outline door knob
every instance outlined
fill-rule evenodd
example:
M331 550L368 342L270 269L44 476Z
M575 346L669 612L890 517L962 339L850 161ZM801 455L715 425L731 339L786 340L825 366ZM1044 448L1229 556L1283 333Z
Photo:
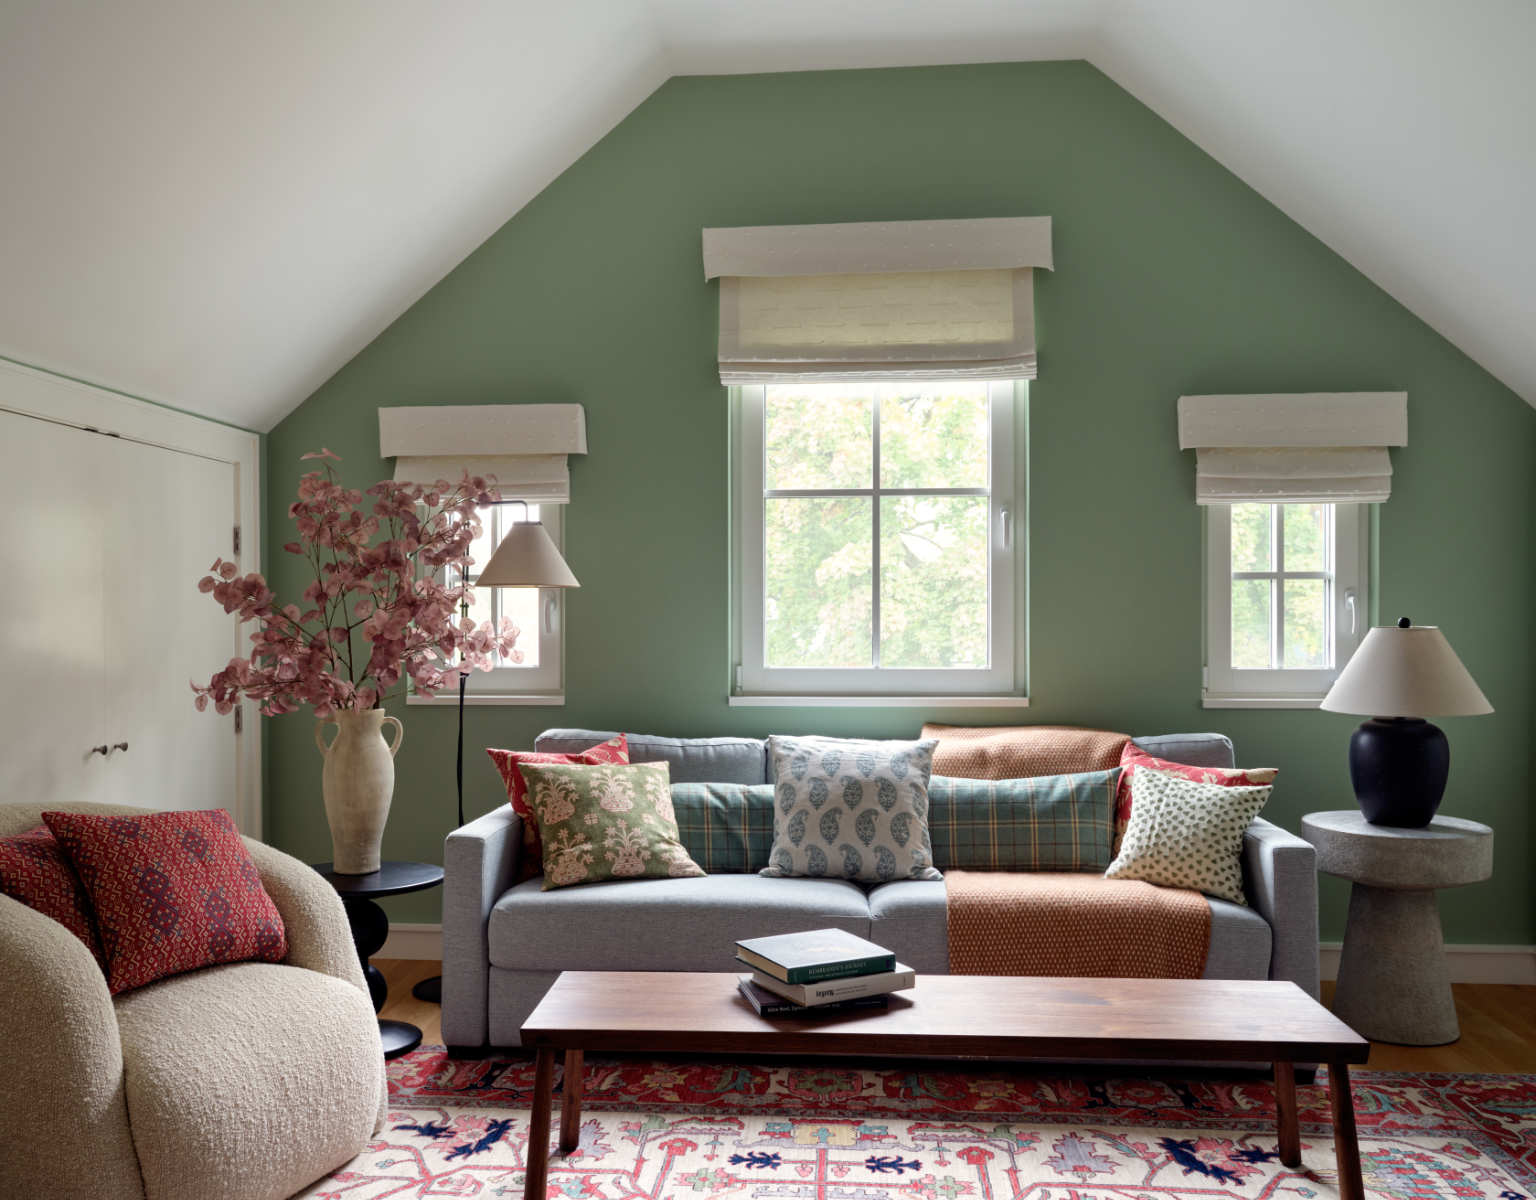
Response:
M91 747L91 753L106 756L109 752L110 749L106 744Z
M112 747L113 750L120 750L126 752L129 748L129 744L126 740L116 743Z

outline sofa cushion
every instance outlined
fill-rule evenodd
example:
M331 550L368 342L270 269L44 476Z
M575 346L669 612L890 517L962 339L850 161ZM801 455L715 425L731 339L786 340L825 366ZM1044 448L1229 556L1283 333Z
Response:
M1268 922L1250 907L1207 896L1211 914L1210 940L1203 977L1213 979L1265 979L1270 977L1273 933Z
M935 865L942 870L1102 870L1110 863L1118 769L1082 773L996 780L934 776L929 783L929 826Z
M894 952L898 960L920 973L948 974L947 895L944 880L900 880L874 886L869 892L870 924L869 940Z
M710 874L756 872L768 865L774 826L773 788L770 784L690 783L672 785L671 794L680 839L690 857Z
M1189 733L1182 734L1152 735L1133 738L1132 742L1146 752L1160 758L1189 765L1229 768L1235 767L1235 752L1230 738L1218 733Z
M279 1200L298 1191L359 1153L370 1140L381 1107L380 1039L370 1000L358 987L317 972L278 964L237 964L168 979L119 997L116 1006L131 1130L148 1195L166 1200Z
M763 740L737 737L677 738L630 733L627 737L631 763L667 762L672 783L695 782L725 782L755 784L767 782L766 745ZM535 749L542 752L577 753L617 736L615 732L556 728L541 733L535 741Z
M734 956L735 940L833 926L866 937L869 932L869 905L863 890L847 881L774 878L736 874L676 879L654 879L601 883L543 893L537 879L517 884L498 899L488 919L489 961L498 967L526 970L602 969L613 970L740 970Z
M523 852L519 862L520 878L528 878L542 871L543 849L537 818L527 800L527 784L518 767L524 763L576 763L590 765L605 763L629 763L627 744L622 734L581 753L563 754L512 751L498 748L487 748L487 752L502 779L512 809L520 817Z

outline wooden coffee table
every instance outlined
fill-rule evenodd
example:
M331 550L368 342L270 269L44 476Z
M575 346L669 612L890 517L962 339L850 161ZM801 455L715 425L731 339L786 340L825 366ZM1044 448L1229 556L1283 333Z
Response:
M538 1050L524 1200L546 1200L555 1051L564 1051L564 1084L559 1149L567 1153L578 1145L584 1051L1025 1059L1273 1062L1280 1161L1291 1168L1302 1164L1294 1070L1297 1062L1327 1064L1341 1200L1363 1200L1363 1184L1347 1066L1368 1058L1369 1044L1291 982L956 976L922 976L915 989L894 995L888 1010L810 1018L769 1019L756 1014L738 992L736 973L563 972L521 1028L522 1043Z

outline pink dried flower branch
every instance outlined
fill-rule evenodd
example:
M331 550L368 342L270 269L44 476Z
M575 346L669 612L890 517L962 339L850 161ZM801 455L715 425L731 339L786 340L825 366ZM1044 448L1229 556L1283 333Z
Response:
M300 539L284 544L284 551L306 558L315 576L296 604L281 605L260 573L240 574L237 564L218 558L197 586L243 623L255 621L251 655L234 658L205 685L192 684L197 709L228 713L242 696L259 702L263 714L274 715L312 705L318 717L378 706L386 693L408 676L419 693L432 694L474 669L490 669L498 655L516 663L523 659L515 644L520 632L510 620L476 623L459 615L469 587L461 582L445 586L438 576L462 581L472 561L468 552L481 527L476 509L499 499L493 480L467 474L457 485L442 479L427 487L385 480L361 492L338 484L331 465L339 457L325 449L301 457L321 460L323 469L303 475L290 511Z

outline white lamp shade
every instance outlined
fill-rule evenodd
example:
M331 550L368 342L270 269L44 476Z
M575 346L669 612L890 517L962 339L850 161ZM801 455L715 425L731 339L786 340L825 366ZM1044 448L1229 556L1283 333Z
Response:
M1324 710L1378 717L1420 717L1487 714L1494 710L1437 626L1409 626L1371 629L1320 705Z
M519 522L511 525L475 582L475 587L535 587L572 588L581 586L540 522Z

